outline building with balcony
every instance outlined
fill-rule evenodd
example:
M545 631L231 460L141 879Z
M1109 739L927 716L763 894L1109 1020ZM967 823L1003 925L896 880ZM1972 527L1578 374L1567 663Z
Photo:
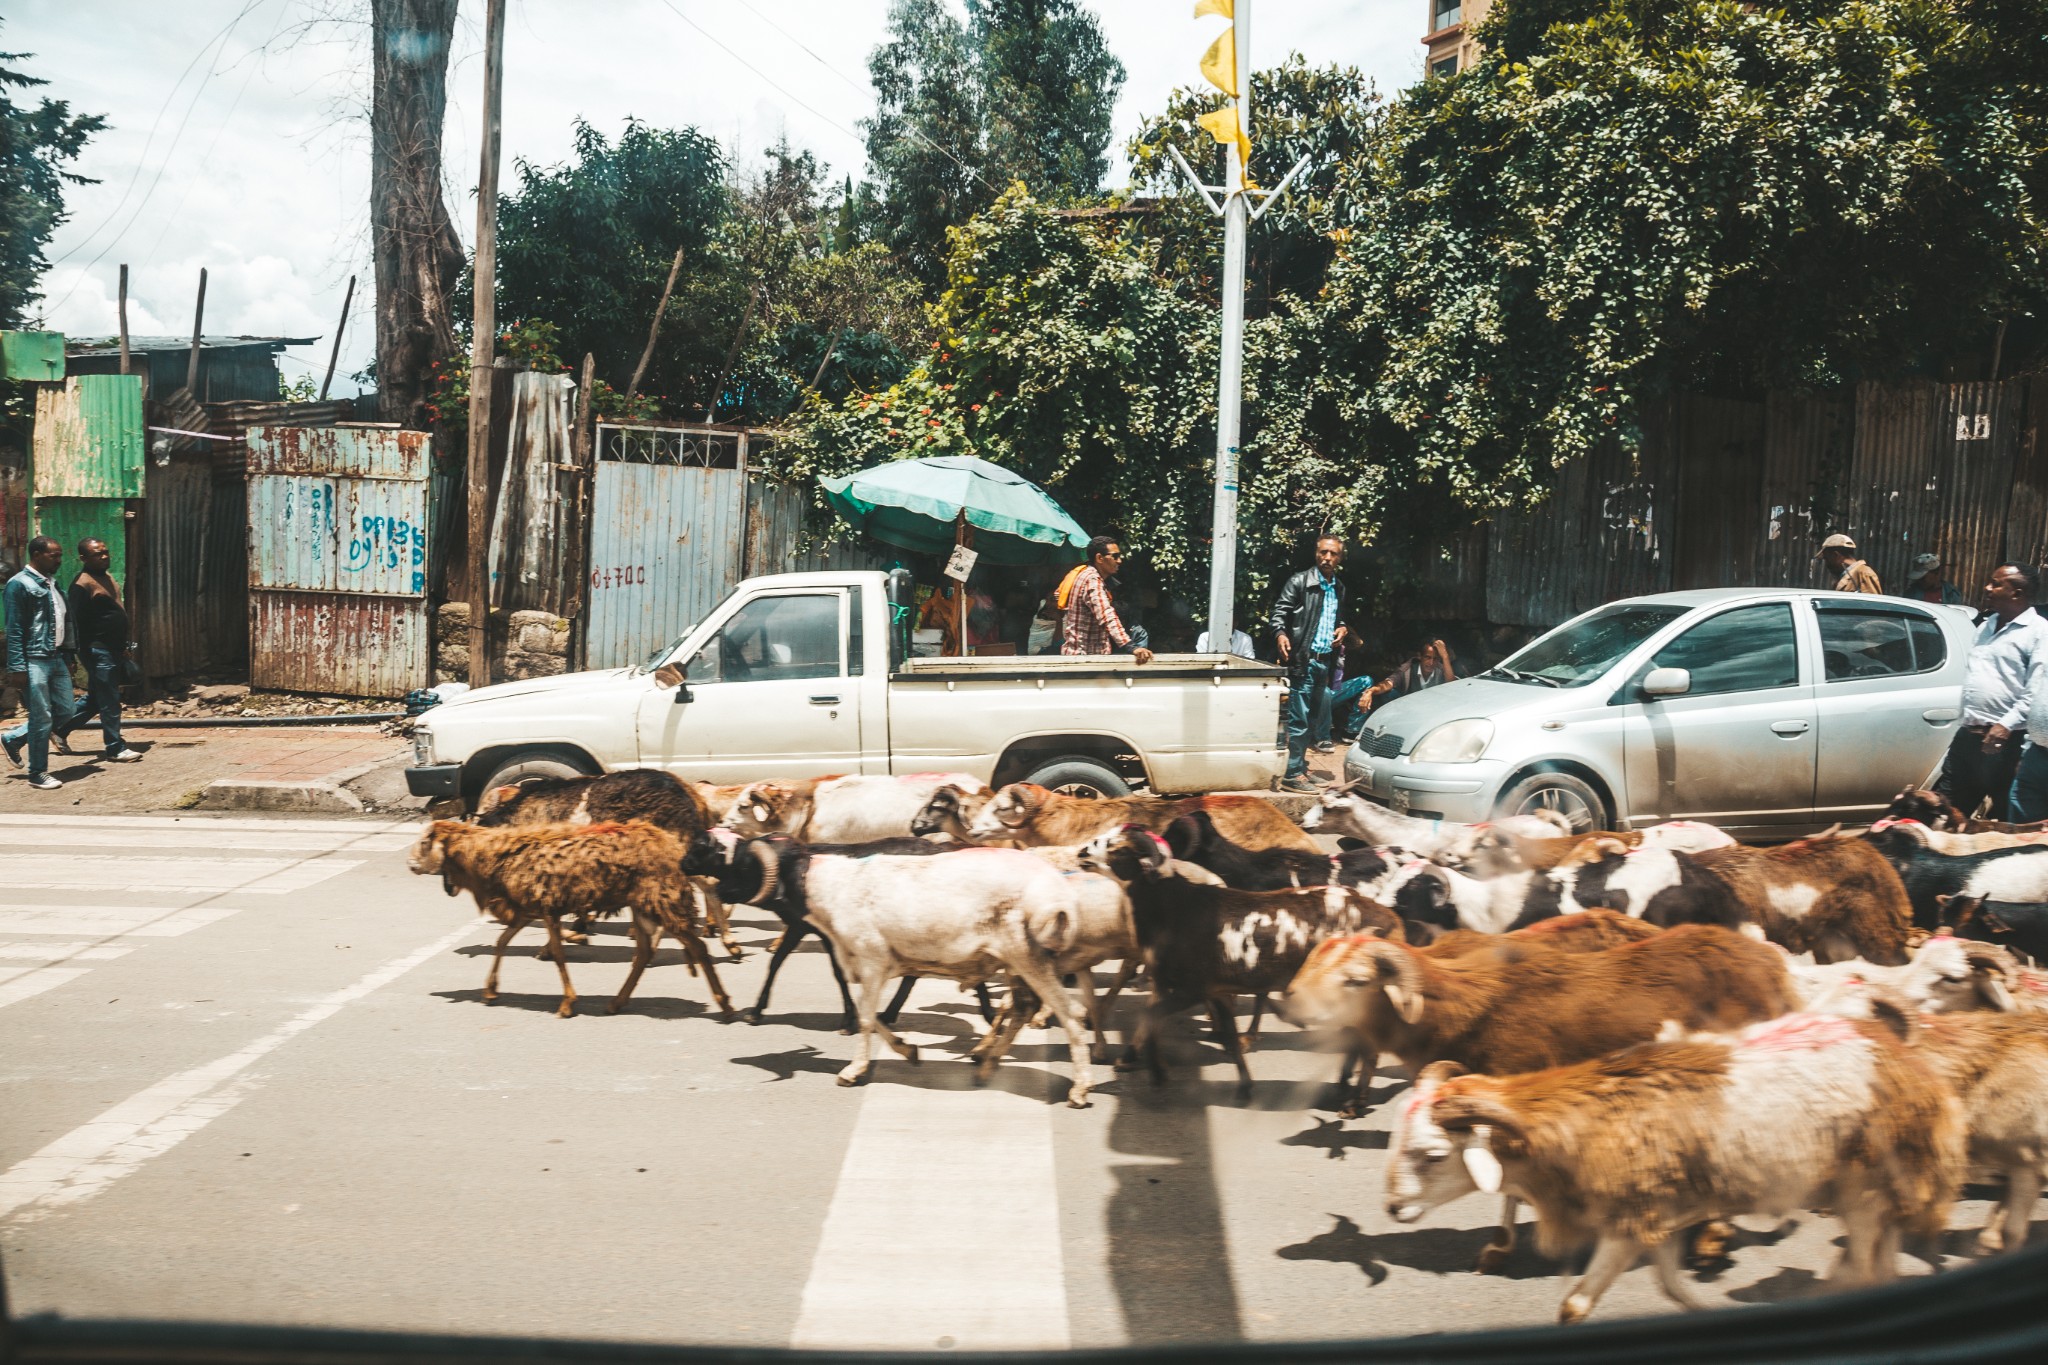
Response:
M1426 73L1432 77L1454 74L1469 67L1478 57L1479 45L1471 32L1490 10L1493 0L1425 0L1428 16L1428 27L1423 42L1427 50Z

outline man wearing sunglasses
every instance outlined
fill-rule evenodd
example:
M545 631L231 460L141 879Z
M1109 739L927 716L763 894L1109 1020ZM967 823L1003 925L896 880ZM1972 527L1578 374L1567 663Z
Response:
M1103 655L1124 650L1131 645L1131 633L1123 625L1112 603L1106 580L1114 575L1124 562L1120 544L1114 537L1096 536L1087 547L1088 562L1074 577L1062 622L1062 655ZM1150 649L1139 647L1129 650L1139 665L1148 664L1153 657Z

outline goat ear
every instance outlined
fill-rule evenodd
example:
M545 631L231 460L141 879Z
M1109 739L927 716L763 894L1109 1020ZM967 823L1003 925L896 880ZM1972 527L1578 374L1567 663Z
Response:
M1503 1186L1504 1174L1503 1165L1488 1146L1476 1142L1463 1148L1462 1158L1468 1173L1480 1192L1490 1194L1498 1193ZM1475 1139L1487 1131L1483 1126L1473 1129Z
M1516 1116L1500 1101L1487 1095L1454 1093L1439 1097L1431 1109L1434 1121L1448 1132L1474 1132L1483 1126L1487 1129L1486 1143L1494 1153L1516 1154L1524 1144L1522 1129Z
M1871 1019L1891 1032L1903 1043L1912 1044L1918 1039L1918 1013L1888 993L1874 989L1865 992Z

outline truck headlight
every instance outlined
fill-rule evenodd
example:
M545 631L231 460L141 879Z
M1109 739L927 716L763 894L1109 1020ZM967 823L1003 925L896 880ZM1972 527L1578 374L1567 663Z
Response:
M432 732L425 728L416 726L412 736L414 757L416 766L428 766L434 763L434 746Z
M1469 763L1480 759L1493 736L1494 727L1491 721L1483 718L1471 718L1446 723L1429 732L1414 748L1410 756L1411 761L1430 763Z

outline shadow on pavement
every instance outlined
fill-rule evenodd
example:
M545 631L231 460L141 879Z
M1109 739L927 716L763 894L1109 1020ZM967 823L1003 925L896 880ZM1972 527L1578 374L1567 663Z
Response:
M1374 1285L1381 1283L1394 1265L1436 1274L1473 1275L1480 1251L1493 1239L1495 1228L1460 1229L1421 1227L1396 1232L1365 1234L1350 1216L1331 1213L1332 1229L1275 1251L1281 1259L1322 1261L1357 1265ZM1552 1277L1558 1273L1557 1265L1536 1253L1531 1245L1533 1225L1522 1225L1516 1248L1503 1268L1493 1274L1505 1279L1518 1280Z

